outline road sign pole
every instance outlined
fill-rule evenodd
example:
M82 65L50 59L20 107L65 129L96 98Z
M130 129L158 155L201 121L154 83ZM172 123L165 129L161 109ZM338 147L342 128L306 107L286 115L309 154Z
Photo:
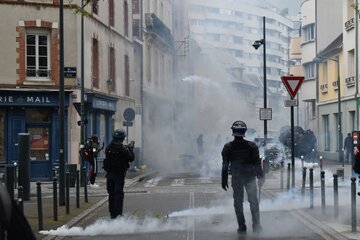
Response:
M291 156L292 174L292 188L295 188L295 163L294 165L295 159L295 150L294 133L294 108L295 107L291 106L291 140ZM293 97L290 98L293 99Z
M304 76L282 76L281 79L285 86L291 98L291 101L293 101L301 85L304 80ZM292 175L292 188L296 187L295 186L295 149L294 128L294 104L291 104L291 133L291 155Z

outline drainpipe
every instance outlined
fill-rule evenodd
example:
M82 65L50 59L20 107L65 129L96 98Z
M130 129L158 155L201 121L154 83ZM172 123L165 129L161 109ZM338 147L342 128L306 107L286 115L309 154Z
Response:
M358 0L356 0L355 10L355 14L354 18L355 22L355 64L356 62L355 71L355 97L354 95L355 99L356 107L355 105L356 113L356 130L359 130L359 116L358 97L358 86L359 74L358 69L359 65L358 52L358 23L359 19L358 14L359 16L358 5Z

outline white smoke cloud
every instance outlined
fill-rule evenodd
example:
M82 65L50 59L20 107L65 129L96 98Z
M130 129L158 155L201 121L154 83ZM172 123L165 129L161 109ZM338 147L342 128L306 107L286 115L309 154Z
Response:
M139 219L135 217L131 216L124 216L113 220L107 219L100 219L88 226L84 228L80 227L72 227L70 228L65 225L60 227L56 230L40 231L41 234L49 235L64 236L85 236L108 235L116 235L131 234L138 233L136 234L154 232L178 231L187 229L187 225L186 221L178 221L177 219L157 218L153 218L147 217L144 219Z

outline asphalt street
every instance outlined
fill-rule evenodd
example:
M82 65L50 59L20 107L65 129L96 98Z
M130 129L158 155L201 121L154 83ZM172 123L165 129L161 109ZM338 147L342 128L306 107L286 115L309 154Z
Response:
M260 207L263 230L260 234L252 234L251 223L251 217L248 204L244 202L244 209L247 221L248 232L245 236L236 234L237 225L232 200L232 191L223 191L220 186L220 179L215 177L204 177L188 174L163 175L159 174L147 179L137 182L126 188L124 208L124 216L112 221L108 216L108 206L105 198L101 205L72 227L63 229L56 229L56 235L62 235L58 239L135 239L139 240L146 239L171 239L176 240L184 239L188 240L217 239L301 239L346 239L327 228L320 222L315 219L309 219L309 215L303 210L308 209L308 205L294 200L294 196L285 193L279 197L273 187L271 182L276 180L270 178L262 194ZM99 193L105 189L99 188Z

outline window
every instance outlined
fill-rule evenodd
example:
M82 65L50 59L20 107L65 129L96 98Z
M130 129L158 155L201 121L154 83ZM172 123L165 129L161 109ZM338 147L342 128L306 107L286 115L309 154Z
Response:
M30 136L30 160L49 160L49 127L28 127L28 132Z
M308 63L303 65L304 69L305 80L306 79L311 79L315 78L315 64L313 63Z
M114 0L109 0L109 24L110 26L114 26L115 17L114 14Z
M50 159L49 152L49 147L50 145L49 140L50 140L49 136L49 132L51 123L52 115L52 111L49 109L26 109L26 122L27 130L30 136L30 159L33 160L47 161Z
M243 42L243 38L242 37L234 36L234 43L238 44L242 44Z
M98 4L98 0L93 0L92 3L92 10L93 14L94 14L98 15L98 11L99 7Z
M334 129L336 133L336 150L338 153L339 149L339 116L338 118L339 114L337 113L335 113L334 116L335 120L335 124ZM342 114L340 114L340 118L342 118Z
M49 33L45 31L39 31L28 31L26 37L26 75L29 80L33 79L36 80L49 80L50 76L50 71L49 67L50 63L49 50Z
M241 50L235 50L235 57L243 57L243 51Z
M304 41L307 42L315 39L315 24L310 24L306 26L304 26L303 31Z
M324 150L326 151L330 151L330 139L329 122L329 115L323 115L323 120L324 136L323 134L324 138L325 147Z
M123 5L124 22L124 35L127 36L128 36L129 32L129 22L128 9L128 5L127 0L124 0Z
M113 47L110 47L109 50L109 83L109 87L111 91L115 91L115 80L116 78L115 73L116 73L115 50Z
M99 88L99 57L98 40L94 38L93 37L92 50L92 81L93 87Z
M206 9L208 13L212 13L217 14L220 12L219 8L209 7L206 8Z
M355 65L354 53L354 49L350 50L352 51L348 51L348 57L347 72L347 76L350 77L351 77L355 75L354 73Z
M354 131L355 129L355 121L356 123L355 118L355 111L349 111L349 113L350 127L351 131Z
M129 66L129 59L128 55L125 55L124 60L124 71L125 69L124 73L125 87L125 96L130 96L130 78L129 69L130 71Z
M220 34L207 34L206 37L208 40L213 41L219 42L220 40Z
M323 62L322 64L323 76L323 82L324 84L328 83L328 67L327 62Z

